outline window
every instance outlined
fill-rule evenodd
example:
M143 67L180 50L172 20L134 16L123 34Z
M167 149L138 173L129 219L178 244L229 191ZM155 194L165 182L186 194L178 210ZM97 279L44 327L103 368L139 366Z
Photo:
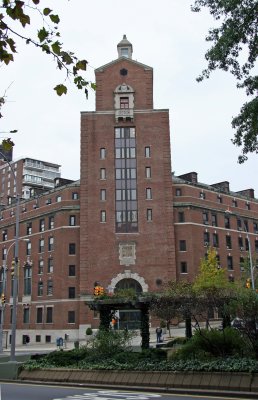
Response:
M211 214L212 226L217 226L217 215L215 214Z
M43 274L44 266L44 260L40 259L39 261L38 268L39 266L38 270L38 274Z
M179 243L179 251L186 251L186 240L180 240Z
M32 222L28 222L27 225L26 229L26 233L27 235L31 235L32 233Z
M106 211L105 210L101 210L100 215L100 222L105 223L106 221Z
M145 177L147 178L151 178L151 167L145 167Z
M245 264L244 257L240 257L239 262L240 271L243 272L245 271Z
M147 220L148 222L152 221L152 209L147 209Z
M52 200L50 198L46 200L46 205L50 205L52 202Z
M247 238L245 238L245 247L246 251L249 251L249 239Z
M100 148L100 159L105 159L106 157L106 149L104 148Z
M45 252L44 251L44 239L40 239L39 242L39 253Z
M53 238L52 236L48 238L48 251L53 251L54 249L54 236Z
M75 265L69 265L68 268L68 275L71 276L76 276L76 269Z
M106 178L106 169L105 168L101 168L100 171L100 178L101 180L105 180Z
M243 238L241 237L239 237L238 240L239 249L242 251L243 250L244 250Z
M47 294L48 296L52 296L53 294L53 282L52 280L48 280L47 283Z
M150 200L151 198L152 200L152 189L150 188L146 188L146 199Z
M30 309L27 307L26 306L23 310L23 323L29 323L30 315Z
M53 323L53 307L46 307L46 323Z
M254 233L258 233L258 222L253 221L255 222L253 222L253 227Z
M178 214L178 222L181 223L185 222L185 218L184 213L183 211L179 211Z
M48 227L49 229L53 229L54 227L54 216L50 216L49 219L48 223Z
M227 256L227 269L229 270L233 270L233 257L231 256Z
M38 282L38 296L43 296L43 282L39 281L41 282Z
M229 216L225 216L225 221L224 219L225 223L225 227L226 229L230 229L230 217Z
M178 197L182 195L181 190L180 188L176 188L176 196Z
M2 241L6 241L8 238L7 234L7 230L3 230L2 235Z
M40 232L44 232L45 228L45 220L44 219L40 219L39 224L39 230Z
M31 295L31 285L32 273L32 269L30 264L26 263L24 266L24 295Z
M129 107L129 97L120 97L120 109L128 109Z
M237 219L237 228L238 230L242 230L242 223L241 219Z
M235 207L239 206L238 205L237 200L235 199L232 200L232 205Z
M56 198L56 202L61 202L62 199L60 195L59 194Z
M74 299L76 296L75 291L75 287L69 287L68 290L68 298L70 299Z
M246 209L249 210L251 209L250 204L248 201L246 204Z
M209 246L210 244L210 236L209 232L204 232L204 246Z
M40 343L41 341L41 335L36 335L35 338L36 343Z
M41 307L37 307L36 312L36 323L43 323L43 308Z
M151 157L151 153L150 148L148 145L146 148L145 146L145 158L150 158Z
M217 247L215 248L219 247L219 241L218 234L217 233L213 233L213 247Z
M248 221L246 220L243 221L244 229L246 232L250 232L249 231Z
M76 224L76 216L74 215L70 215L69 218L69 226L75 226Z
M68 311L68 323L75 323L75 311Z
M46 335L45 338L45 342L47 343L51 343L51 336L50 335Z
M180 272L181 274L185 274L188 273L187 268L187 262L181 262L180 265Z
M256 238L255 243L255 252L258 252L258 241Z
M77 192L73 192L72 195L72 200L78 200L79 198L79 194Z
M222 204L223 203L223 199L221 195L218 195L217 198L218 203Z
M50 257L48 259L48 265L47 272L49 273L53 273L53 269L54 265L53 259L54 258Z
M205 193L203 191L199 193L199 197L202 199L205 199L206 197Z
M101 189L100 192L100 200L102 201L106 201L106 189Z
M203 224L208 225L209 223L209 213L207 212L203 212Z
M226 245L227 249L232 249L232 245L231 236L230 235L226 235Z
M76 253L76 244L74 243L69 243L69 255L75 255Z
M31 242L27 242L26 245L26 255L29 256L31 255Z

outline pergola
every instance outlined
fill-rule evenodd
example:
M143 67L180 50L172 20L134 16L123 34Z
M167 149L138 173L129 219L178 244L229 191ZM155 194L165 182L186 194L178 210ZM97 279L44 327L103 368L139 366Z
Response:
M86 305L87 304L91 310L98 311L100 316L100 324L99 328L102 329L109 330L111 327L111 322L115 315L116 311L121 310L136 310L141 312L140 330L142 339L141 348L144 349L148 349L149 347L150 334L149 331L149 312L151 299L143 297L140 297L134 300L130 299L113 298L115 299L94 299L86 301Z

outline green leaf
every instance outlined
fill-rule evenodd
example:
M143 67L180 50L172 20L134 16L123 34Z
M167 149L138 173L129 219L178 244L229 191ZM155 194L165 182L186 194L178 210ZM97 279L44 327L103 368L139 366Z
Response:
M44 27L42 28L38 31L38 37L41 43L48 37L49 33Z
M76 69L78 70L82 70L86 71L87 61L85 60L81 60L77 62L76 65Z
M42 51L45 51L48 55L50 53L50 49L48 45L47 44L43 44L42 47Z
M40 3L40 0L32 0L32 2L36 5Z
M9 63L9 62L14 60L13 57L13 55L7 52L2 50L2 52L0 54L0 61L3 61L7 66Z
M60 21L60 19L58 15L51 14L50 16L49 16L52 22L58 24Z
M61 47L61 46L60 42L57 41L55 42L51 45L52 49L55 54L60 55Z
M56 91L56 92L58 96L62 96L62 95L67 93L67 87L65 85L61 84L60 84L58 85L53 89Z
M62 60L65 64L69 65L73 63L73 59L70 55L69 53L63 51L62 53L61 51L61 56Z
M8 44L13 53L14 53L16 52L15 43L13 39L11 38L7 38L6 41Z
M49 8L44 8L43 12L44 16L47 16L53 11Z
M14 145L14 142L9 138L5 139L2 142L2 146L3 150L7 151L11 150Z
M93 90L96 90L97 86L95 82L94 84L93 81L90 85Z

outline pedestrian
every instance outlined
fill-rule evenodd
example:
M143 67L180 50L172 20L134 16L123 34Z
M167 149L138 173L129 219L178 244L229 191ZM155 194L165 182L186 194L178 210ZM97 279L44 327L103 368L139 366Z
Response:
M156 330L157 339L157 343L158 343L162 342L161 337L162 339L162 329L161 327L157 327Z

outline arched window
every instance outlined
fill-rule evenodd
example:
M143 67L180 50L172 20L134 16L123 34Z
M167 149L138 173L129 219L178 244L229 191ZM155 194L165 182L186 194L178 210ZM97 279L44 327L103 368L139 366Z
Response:
M141 285L136 280L132 279L121 279L117 284L114 291L116 292L117 290L126 289L133 289L138 294L143 292Z

